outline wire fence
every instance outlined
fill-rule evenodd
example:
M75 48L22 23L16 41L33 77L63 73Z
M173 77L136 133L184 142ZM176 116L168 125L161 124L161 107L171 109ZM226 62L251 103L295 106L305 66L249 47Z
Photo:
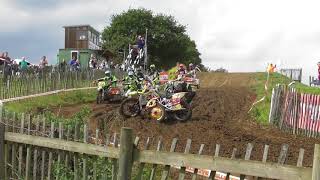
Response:
M280 75L281 74L286 76L292 80L300 82L302 81L302 69L300 68L298 69L280 69L279 73L280 71Z

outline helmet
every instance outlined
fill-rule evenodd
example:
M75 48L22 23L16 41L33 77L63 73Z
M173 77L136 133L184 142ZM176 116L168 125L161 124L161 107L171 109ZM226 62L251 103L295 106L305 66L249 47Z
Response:
M105 73L105 75L110 75L111 74L110 70L106 70Z
M134 72L133 71L129 71L128 74L128 76L133 76L134 74Z
M193 64L191 63L190 62L189 67L193 67Z
M153 64L149 66L151 67L149 68L155 68L155 65Z
M179 64L180 69L182 67L184 67L184 64Z

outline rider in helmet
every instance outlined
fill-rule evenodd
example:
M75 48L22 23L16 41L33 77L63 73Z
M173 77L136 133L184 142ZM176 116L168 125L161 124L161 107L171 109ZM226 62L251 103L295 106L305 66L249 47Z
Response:
M101 78L97 80L98 82L103 81L107 82L106 83L106 86L107 88L111 86L114 87L116 87L117 83L116 85L117 81L117 78L113 75L112 74L110 70L106 70L105 73L105 77Z
M153 75L156 71L156 68L154 64L151 64L149 70L149 75Z
M178 79L182 78L183 77L187 74L184 64L179 64L179 66L177 72Z
M193 78L196 78L196 70L194 64L190 63L189 65L189 69L187 70L189 70L188 75L189 75Z
M136 71L136 76L138 80L139 81L143 81L145 78L143 72L142 74L142 69L141 68L137 68Z
M134 76L134 71L128 71L128 76L126 76L124 80L123 79L125 86L125 91L129 90L131 91L135 91L139 89L140 87L141 89L141 87L135 75Z
M194 65L195 64L191 63L189 65L189 71L191 71L195 69Z
M155 84L158 84L159 82L159 73L156 69L155 65L153 64L151 65L150 66L150 67L148 75L149 79Z

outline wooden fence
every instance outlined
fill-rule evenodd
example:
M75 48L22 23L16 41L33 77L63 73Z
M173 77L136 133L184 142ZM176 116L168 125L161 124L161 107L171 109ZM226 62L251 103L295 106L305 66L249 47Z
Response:
M273 90L272 94L271 103L270 113L269 118L269 122L278 126L279 128L294 134L300 134L305 135L309 137L320 137L320 95L308 94L297 92L295 88L288 88L282 85L277 85Z
M302 70L301 68L299 69L280 69L279 73L288 77L292 80L296 81L301 82L302 78Z
M5 78L0 78L0 99L5 99L22 96L47 92L56 90L65 89L85 87L89 87L92 86L92 81L99 78L103 77L103 72L97 70L95 71L90 70L86 71L78 71L74 72L70 71L67 71L44 73L36 75L37 74L27 74L24 76L9 76Z
M220 145L216 144L212 155L202 155L203 150L207 147L200 145L198 154L190 154L192 140L188 139L186 143L184 153L179 153L175 152L178 141L177 137L173 139L169 152L165 151L161 139L154 144L152 138L147 138L145 142L141 142L139 137L134 138L132 130L128 128L122 128L120 137L115 133L102 132L97 129L95 131L89 130L87 125L78 125L64 127L63 123L48 122L43 118L39 116L33 117L24 114L17 118L15 114L1 113L0 120L0 179L49 179L62 179L64 175L71 179L117 179L121 180L136 179L160 179L165 180L170 178L182 180L189 177L194 180L204 175L211 180L218 178L218 172L225 172L225 179L231 179L232 175L240 176L240 179L255 177L277 179L285 179L320 180L320 173L319 169L320 159L320 147L316 144L314 158L313 169L303 167L303 163L304 149L300 149L299 157L296 166L289 165L285 165L288 152L288 145L282 145L277 163L267 162L269 149L269 145L265 145L261 161L252 161L250 158L254 148L252 143L247 144L246 152L243 159L236 159L237 148L233 148L231 158L219 157ZM143 143L143 150L136 148L141 147L140 143ZM314 175L311 174L314 169Z

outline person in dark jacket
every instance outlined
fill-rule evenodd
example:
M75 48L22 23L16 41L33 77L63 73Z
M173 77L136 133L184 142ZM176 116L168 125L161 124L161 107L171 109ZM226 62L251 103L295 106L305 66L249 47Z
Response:
M3 65L3 70L2 68L4 75L4 79L5 77L4 81L6 81L7 77L10 76L11 76L12 72L12 61L10 57L9 56L8 52L4 52L0 57L0 65Z
M144 48L145 42L144 37L139 36L141 37L139 38L137 43L138 47L140 50Z

